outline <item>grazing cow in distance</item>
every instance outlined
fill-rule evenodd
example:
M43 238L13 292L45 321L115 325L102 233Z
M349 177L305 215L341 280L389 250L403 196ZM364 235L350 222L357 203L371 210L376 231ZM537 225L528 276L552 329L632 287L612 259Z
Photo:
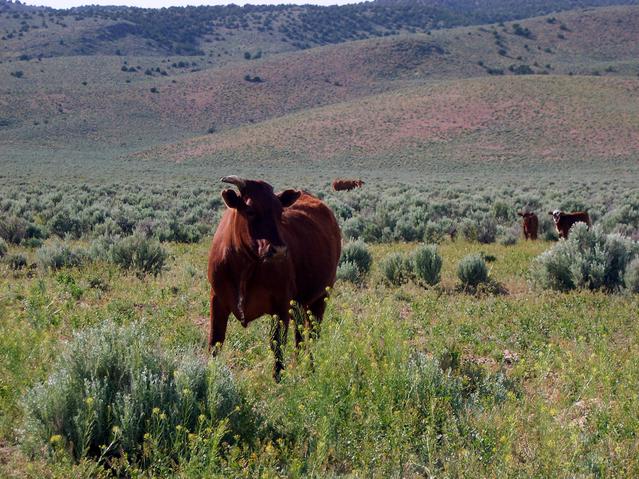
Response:
M537 240L538 236L538 218L536 214L532 212L528 212L518 212L517 214L523 218L523 232L526 240Z
M590 227L591 225L589 214L585 211L566 213L559 210L555 210L547 213L552 215L559 237L566 239L568 236L570 228L577 222L583 222Z
M337 178L332 182L332 186L335 191L349 191L356 188L362 187L366 183L360 179L341 179Z
M311 313L319 326L325 310L328 288L333 286L341 250L341 236L337 221L332 211L319 199L305 192L289 189L275 194L271 185L263 181L245 179L235 176L227 176L220 180L237 186L239 194L233 188L222 191L222 198L228 208L221 219L213 238L208 261L208 279L211 286L210 297L210 315L209 348L215 354L225 340L228 318L232 312L245 328L252 321L265 314L273 315L275 320L271 333L270 344L275 357L274 377L278 382L283 364L281 343L285 342L290 318L289 311L293 299ZM295 331L296 348L304 338L296 326ZM311 318L305 317L305 326L314 334Z

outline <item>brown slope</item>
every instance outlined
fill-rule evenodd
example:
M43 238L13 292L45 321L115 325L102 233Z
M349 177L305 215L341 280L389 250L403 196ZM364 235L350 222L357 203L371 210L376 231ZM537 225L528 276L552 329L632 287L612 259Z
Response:
M514 161L587 163L591 161L639 158L639 79L626 79L591 77L526 76L456 80L410 88L305 112L270 121L151 150L139 155L144 158L161 158L176 161L204 160L214 163L231 158L265 166L301 167L305 164L320 164L329 166L365 164L372 168L419 168L432 160L452 166L475 163L497 165Z
M487 68L502 69L507 75L509 66L527 65L536 73L590 73L595 69L606 75L634 75L639 63L639 7L615 7L562 14L551 24L546 17L518 22L532 32L532 39L515 35L512 23L502 26L462 28L421 35L355 42L316 49L177 76L140 78L129 84L124 82L131 75L118 71L116 64L102 82L98 71L87 86L81 86L79 79L67 82L48 82L51 70L36 62L19 62L26 75L20 80L9 75L16 63L0 65L0 74L4 80L0 96L0 117L10 118L10 126L0 129L0 137L13 142L70 143L115 145L130 142L140 145L171 141L205 132L211 126L218 131L278 117L307 109L346 101L410 85L451 78L489 76ZM244 81L247 74L251 78L260 77L264 82ZM63 62L55 70L65 79ZM65 59L51 59L41 62L61 62ZM38 81L38 88L29 88Z

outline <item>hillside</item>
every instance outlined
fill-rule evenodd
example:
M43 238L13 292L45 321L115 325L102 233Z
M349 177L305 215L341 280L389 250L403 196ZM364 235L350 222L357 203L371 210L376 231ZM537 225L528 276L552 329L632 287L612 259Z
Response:
M308 109L355 100L371 95L441 80L523 74L586 75L609 77L636 77L639 67L639 7L612 7L584 12L580 11L500 25L460 28L374 40L367 40L285 54L213 68L197 57L80 56L0 63L0 76L3 80L0 92L0 136L9 157L18 158L33 151L64 157L67 150L99 152L107 157L182 140L209 132L219 134L229 129L261 122Z
M167 158L176 161L201 161L211 165L228 164L250 158L250 163L261 167L299 169L306 164L328 169L419 171L427 174L480 169L484 171L525 169L556 164L560 168L583 169L603 161L611 161L619 167L626 167L639 159L639 80L572 76L513 76L447 81L405 89L291 115L257 125L247 126L152 150L140 155L144 158Z
M539 0L524 2L509 0L486 0L479 2L464 0L447 0L412 2L390 0L324 7L310 5L244 6L229 5L158 9L89 6L63 10L31 6L1 0L0 5L0 32L2 40L0 59L18 58L24 55L37 58L55 56L113 54L132 55L197 55L206 56L222 63L228 61L351 41L410 33L423 33L436 29L518 19L591 6L635 4L635 0Z

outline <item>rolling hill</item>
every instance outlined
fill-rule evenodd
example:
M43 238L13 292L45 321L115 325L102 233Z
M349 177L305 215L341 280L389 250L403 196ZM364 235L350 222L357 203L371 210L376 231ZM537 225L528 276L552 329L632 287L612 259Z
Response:
M249 161L264 168L302 169L308 164L331 169L423 171L435 173L469 169L512 169L555 165L559 168L584 168L603 160L626 166L636 161L639 148L639 81L631 79L572 76L505 76L497 78L478 78L444 81L390 92L290 115L269 121L150 150L140 155L144 158L167 158L177 161L205 161L212 164Z
M534 151L540 157L629 158L637 124L621 110L614 110L620 124L612 124L602 109L605 104L627 106L633 113L636 102L631 93L639 81L639 6L614 6L572 11L511 22L444 29L354 41L224 63L207 56L155 55L141 47L145 55L92 54L3 60L0 65L0 140L7 169L67 164L73 157L74 172L90 159L108 162L118 158L184 161L192 155L200 160L218 162L251 150L251 158L274 165L276 155L314 162L322 151L335 166L398 165L393 158L411 158L407 164L417 166L426 149L443 164L455 164L463 148L469 148L469 157L488 159L532 157ZM574 99L572 107L563 113L541 107L537 134L527 130L528 120L517 115L532 105L539 94L546 104L562 105L566 96ZM556 127L564 142L553 144L544 136ZM602 135L601 145L587 141L587 133ZM592 126L580 124L581 114L593 117ZM511 121L513 134L507 137L493 132L505 130ZM406 118L430 117L426 124L412 123ZM502 104L507 97L516 107L511 111ZM77 22L109 21L88 16ZM467 101L470 114L460 115ZM487 102L488 110L475 107ZM470 131L459 126L470 122ZM604 132L595 132L600 122Z
M548 75L585 75L636 78L639 67L639 7L611 7L531 19L511 24L456 28L434 32L344 43L213 68L206 65L197 57L80 56L0 63L0 139L11 156L21 156L26 151L47 152L55 157L57 150L97 151L114 156L211 132L210 141L216 141L216 134L245 125L258 123L309 109L351 101L394 90L446 80L531 74Z

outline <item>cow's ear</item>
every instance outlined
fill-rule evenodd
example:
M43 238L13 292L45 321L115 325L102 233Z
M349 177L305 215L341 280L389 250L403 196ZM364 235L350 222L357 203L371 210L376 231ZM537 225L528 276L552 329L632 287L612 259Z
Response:
M237 194L234 190L230 189L226 189L221 194L223 199L225 203L229 208L241 210L245 207L244 201Z
M288 207L295 203L301 195L301 191L289 189L276 194L281 203L283 207Z
M549 215L553 215L553 212L551 211L548 212Z

